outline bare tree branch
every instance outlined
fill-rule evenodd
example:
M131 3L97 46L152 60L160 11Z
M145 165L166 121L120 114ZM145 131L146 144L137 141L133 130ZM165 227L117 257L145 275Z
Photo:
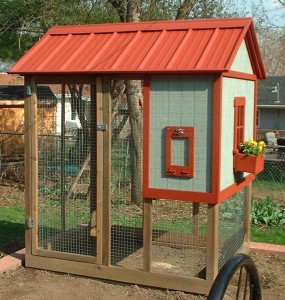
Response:
M189 14L193 7L197 1L198 0L185 0L181 5L177 11L176 20L179 20L188 19Z

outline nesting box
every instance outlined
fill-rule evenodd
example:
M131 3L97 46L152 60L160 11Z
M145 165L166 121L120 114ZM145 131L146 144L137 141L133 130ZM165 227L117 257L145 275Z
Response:
M266 76L251 18L185 21L176 21L53 27L9 72L25 75L25 98L26 220L26 266L153 286L207 294L221 266L238 251L248 251L250 215L250 182L255 178L254 174L237 169L235 158L239 142L255 136L256 100L257 80ZM65 129L65 111L61 112L60 131L47 134L38 127L37 106L37 89L43 84L48 85L61 101L63 110L65 101L69 99L81 123L81 128L71 135ZM119 98L121 85L117 82L121 80L138 80L126 82L126 98ZM83 98L88 101L90 114L87 118ZM141 85L143 98L136 98ZM49 148L48 141L57 147Z

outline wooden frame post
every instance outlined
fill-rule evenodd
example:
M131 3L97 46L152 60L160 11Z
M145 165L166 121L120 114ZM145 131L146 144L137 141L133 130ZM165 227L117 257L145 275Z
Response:
M207 228L208 226L207 241L207 252L206 275L206 280L212 282L213 282L216 277L218 273L219 246L219 214L220 204L209 204L208 207L208 223Z
M91 128L92 132L92 136L95 140L96 149L91 149L92 153L92 158L93 156L97 163L91 166L97 169L91 174L96 176L96 180L94 180L96 193L96 211L92 212L93 218L96 212L96 219L94 223L96 223L97 252L96 255L96 262L98 265L102 265L102 242L103 238L102 236L103 230L102 225L103 209L103 131L97 131L96 125L103 123L103 109L102 86L102 78L96 78L96 111L93 112L96 114L96 124L92 124L96 127L95 128ZM96 151L96 154L94 155L93 151ZM93 201L93 199L90 200Z
M37 126L37 97L36 93L37 87L34 78L26 75L24 85L25 98L24 109L24 124L25 132L24 130L25 146L25 195L26 217L25 244L26 250L26 254L32 254L38 248L38 216L37 218L38 206L37 192L38 186L38 149Z
M143 201L143 250L144 248L143 257L143 270L147 272L151 272L152 252L152 210L153 208L152 203L152 199L146 198L144 198Z
M102 261L103 265L109 266L111 263L111 140L112 136L111 115L112 111L111 98L111 91L110 80L107 78L102 78L102 90L103 112L103 124L107 126L105 131L103 133L103 181L103 216L102 224L103 228L102 253ZM97 123L99 125L103 125L98 123Z

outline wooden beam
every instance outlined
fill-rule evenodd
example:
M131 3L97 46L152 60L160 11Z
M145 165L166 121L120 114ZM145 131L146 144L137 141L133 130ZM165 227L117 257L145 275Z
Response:
M66 198L68 201L71 196L77 185L79 180L89 164L90 160L90 153L88 153L87 156L80 169L72 183L68 191Z
M194 277L178 276L167 274L151 273L137 270L125 269L120 267L108 266L100 266L89 263L85 263L58 259L27 255L26 258L26 266L29 267L54 271L86 276L91 277L117 281L135 284L140 284L146 286L150 286L158 288L163 288L169 290L177 290L201 294L207 294L211 288L212 282L202 279Z
M152 203L152 199L143 198L143 202L144 206L143 207L143 270L147 272L151 272L152 252Z
M70 84L72 83L77 84L92 83L96 82L96 76L94 75L88 75L84 74L84 76L72 75L65 75L67 74L61 75L56 75L52 74L54 75L37 75L35 76L35 80L37 83L50 84Z
M29 121L28 119L29 125L29 132L30 136L29 140L30 144L30 177L31 183L30 181L31 193L30 191L31 199L31 208L32 206L31 216L34 221L34 226L32 229L32 254L38 247L38 151L37 120L37 85L32 77L30 82L32 93L29 99L30 103L29 109L30 107Z
M103 122L107 125L107 129L104 133L103 142L103 197L103 264L107 266L111 264L111 144L112 132L111 115L112 111L111 98L111 84L109 78L103 78L102 85L103 107Z
M219 246L219 214L220 204L209 204L208 207L208 221L207 228L208 226L207 241L207 253L206 274L206 279L213 282L216 277L218 273Z
M97 194L96 199L96 223L97 245L97 264L102 265L103 261L103 239L105 238L103 235L105 232L103 228L103 201L104 197L103 192L103 137L104 131L97 131L96 126L98 124L103 124L103 107L102 84L102 78L96 78L96 113L96 123L92 125L96 128L95 129L94 136L96 136L96 149L91 149L93 155L94 155L93 151L96 150L96 165L92 166L96 168L96 190Z
M66 230L66 199L65 184L66 180L65 171L65 102L65 86L63 83L61 86L61 126L60 147L60 162L61 166L60 179L60 186L61 194L60 198L61 202L61 230L64 231Z
M32 218L32 195L31 172L31 141L32 140L31 133L31 109L32 103L31 96L25 94L24 117L24 146L25 168L25 213L26 217L25 244L25 249L26 247L25 254L31 254L32 252L31 248L32 242L32 229L27 227L27 221ZM31 86L32 81L30 76L25 76L24 81L24 90L26 90L27 86Z

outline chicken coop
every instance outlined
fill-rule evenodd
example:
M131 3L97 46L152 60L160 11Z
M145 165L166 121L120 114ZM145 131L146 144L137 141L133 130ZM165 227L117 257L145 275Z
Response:
M251 18L149 22L52 27L12 68L9 72L25 76L25 178L26 218L26 266L36 268L144 285L207 294L220 268L236 253L249 251L250 202L251 193L250 184L255 178L255 172L236 168L235 156L239 142L255 136L256 101L257 80L266 77L253 23ZM39 126L46 117L43 105L38 113L38 92L42 86L48 86L61 105L54 113L55 128L53 132ZM77 120L74 128L67 127L67 121ZM70 109L66 111L66 102L70 103Z

